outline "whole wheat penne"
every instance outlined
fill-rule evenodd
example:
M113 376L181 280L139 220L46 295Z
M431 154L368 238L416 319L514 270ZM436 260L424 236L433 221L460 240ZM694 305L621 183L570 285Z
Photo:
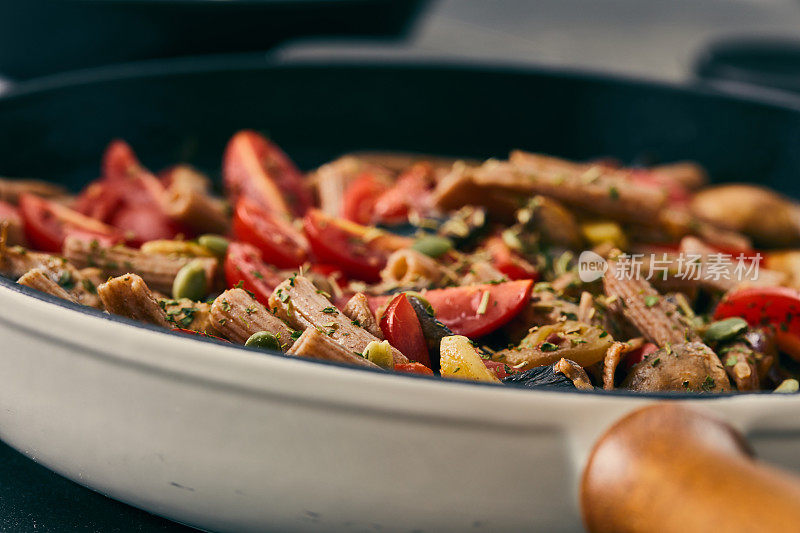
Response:
M175 299L159 298L154 294L159 304L166 313L167 321L171 323L175 327L197 331L204 333L212 333L215 331L210 328L211 324L210 311L210 304L203 302L196 302L187 298Z
M300 357L336 362L380 370L381 368L361 355L351 351L335 341L325 334L314 328L307 328L288 350L286 353Z
M370 309L366 296L360 292L354 295L347 303L342 311L345 316L346 316L379 339L383 340L384 337L377 320L375 316Z
M178 164L164 171L160 175L163 182L169 187L178 187L182 189L191 189L207 193L211 188L211 180L192 166L184 164Z
M40 268L36 268L31 270L22 276L18 281L19 284L32 288L70 302L78 303L78 300L70 294L62 287L57 283L50 279L45 271Z
M672 163L650 167L648 171L666 180L670 180L678 183L690 190L698 189L708 184L708 176L704 168L698 164L690 161L679 161Z
M647 339L660 347L698 340L697 333L680 320L677 306L660 295L646 279L625 274L623 267L617 259L608 262L608 269L603 278L603 284L606 295L610 300L609 309L613 312L622 316Z
M613 169L600 165L584 165L568 163L539 155L516 151L511 154L508 164L490 160L480 167L476 173L475 180L478 185L516 190L528 194L539 194L556 199L567 205L616 220L638 223L657 222L658 213L666 204L666 194L661 188L641 185L630 180L630 171Z
M239 344L244 344L251 335L261 331L266 331L274 335L283 349L289 348L292 341L292 331L282 320L275 316L265 307L244 290L236 288L225 291L216 298L210 309L210 321L213 328L219 335Z
M65 188L48 182L37 180L0 178L0 200L17 205L20 195L27 193L34 194L41 197L50 198L66 196L68 194Z
M126 274L121 276L113 278L102 284L98 288L98 294L106 309L111 313L167 328L172 327L163 308L158 303L144 280L136 274Z
M68 236L64 244L64 254L67 259L79 268L88 267L96 267L101 269L106 276L120 276L130 272L137 272L153 290L170 294L175 277L182 267L193 261L201 261L204 265L209 283L216 286L216 278L218 262L215 258L197 258L175 255L147 254L135 249L122 246L105 247L96 241L87 241L83 239Z
M352 352L362 353L369 343L379 339L338 310L327 298L321 294L305 276L295 276L280 284L271 295L269 301L270 307L277 311L277 315L295 329L302 330L316 328ZM408 359L398 350L393 347L392 351L395 364L407 363Z
M482 206L487 208L497 219L508 221L513 220L515 211L520 207L522 194L515 190L511 190L479 184L476 180L477 167L472 167L458 161L438 182L432 194L432 203L438 208L445 211L458 209L466 205Z
M96 284L91 280L87 280L76 267L64 258L43 253L29 251L21 247L8 247L0 246L0 274L16 280L32 269L41 269L54 282L61 286L81 304L102 309L102 305L96 293Z
M444 266L432 258L415 250L407 248L393 252L388 258L386 267L382 270L380 274L383 281L397 286L406 287L410 286L427 288L439 282L448 275Z
M378 165L396 172L400 172L417 163L424 162L430 163L434 168L441 169L448 169L458 162L463 162L470 165L476 165L480 164L478 160L458 158L445 157L427 154L421 154L404 152L356 151L358 152L352 152L342 157L353 157L363 162Z
M206 192L184 186L180 187L174 185L168 188L162 200L163 208L167 215L200 233L208 233L227 234L230 228L229 219L225 203L211 196Z

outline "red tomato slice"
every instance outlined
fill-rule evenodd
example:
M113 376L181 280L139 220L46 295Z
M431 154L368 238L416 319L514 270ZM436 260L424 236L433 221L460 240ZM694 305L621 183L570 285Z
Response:
M317 209L311 209L304 218L303 223L304 229L313 253L318 261L338 266L344 273L351 277L369 282L379 282L381 269L385 266L388 255L386 251L370 246L363 240L362 236L347 230Z
M434 183L434 171L432 165L426 162L422 162L414 165L401 175L393 186L377 198L374 205L374 216L377 221L392 223L400 223L406 221L410 211L415 208L424 207Z
M47 252L61 252L65 238L71 231L111 239L119 243L119 235L114 228L62 205L31 194L22 194L19 200L19 208L23 221L26 237L35 249Z
M342 217L359 224L366 225L373 222L375 201L387 188L384 184L377 180L373 174L368 172L363 174L353 181L347 188L344 194L342 209Z
M426 375L432 376L435 374L431 369L420 363L412 362L414 363L405 363L395 364L394 371L398 373L404 373Z
M518 254L511 250L500 237L492 237L486 240L485 246L492 258L492 263L496 269L512 280L531 279L535 281L539 280L539 274L536 268Z
M313 203L312 194L300 171L281 149L261 135L253 131L244 130L237 133L229 142L224 155L223 168L223 179L227 192L235 202L241 196L246 196L266 209L278 214L288 215L292 212L301 217Z
M129 145L119 140L111 143L106 150L103 160L103 178L90 184L79 196L75 207L79 212L112 225L124 232L132 245L138 245L149 240L174 238L179 233L189 235L187 229L176 222L164 212L162 205L166 193L162 182L141 165Z
M529 299L533 284L533 280L520 280L495 284L477 285L430 290L424 293L425 298L431 303L437 319L450 328L454 333L473 338L488 334L506 324L520 312ZM486 304L482 305L485 298Z
M380 319L380 327L387 341L412 361L421 363L428 367L432 367L430 358L422 329L416 314L406 295L402 293L395 296Z
M265 261L279 268L289 269L298 267L308 260L308 243L303 235L279 215L273 214L246 198L241 198L236 205L232 225L234 237L238 240L251 244L260 250Z
M143 170L144 170L131 147L125 141L119 140L114 140L107 147L103 157L102 166L102 175L104 179L115 181L122 180L133 176Z
M239 286L253 293L258 301L267 306L269 297L277 286L286 278L275 269L264 263L259 250L249 244L237 242L230 242L224 263L224 271L227 284L230 288Z
M169 240L180 234L186 235L187 230L170 218L166 216L159 207L151 205L141 205L139 206L126 206L117 210L111 220L111 224L124 234L129 244L133 246L139 246L145 242L163 239Z
M714 318L718 320L731 317L740 317L747 321L750 326L773 326L776 334L776 342L781 350L800 361L800 291L785 287L766 287L762 288L746 288L727 294L720 302L714 312Z
M659 346L649 342L643 344L641 347L628 353L624 360L624 366L626 371L628 371L635 365L643 360L647 356L657 351Z
M515 372L509 372L510 368L505 364L497 361L483 360L484 364L487 368L489 370L495 374L498 379L502 380L509 376Z

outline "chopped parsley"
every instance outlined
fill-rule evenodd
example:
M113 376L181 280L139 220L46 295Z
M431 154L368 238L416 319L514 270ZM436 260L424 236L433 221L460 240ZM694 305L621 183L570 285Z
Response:
M61 272L60 277L59 275L58 285L67 290L71 290L75 285L75 281L73 276L71 272L66 270Z

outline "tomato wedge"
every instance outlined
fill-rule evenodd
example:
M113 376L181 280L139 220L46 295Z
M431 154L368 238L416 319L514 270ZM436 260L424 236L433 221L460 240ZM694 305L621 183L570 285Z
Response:
M432 367L424 335L416 313L405 293L400 293L393 298L380 320L380 328L388 342L411 360L423 364L428 367Z
M55 202L30 194L21 194L19 201L19 210L22 218L27 240L37 249L47 252L61 252L64 240L69 233L78 233L91 237L95 237L99 240L118 242L121 240L119 233L113 228L103 223Z
M454 333L472 338L488 334L506 324L520 312L529 299L534 280L518 280L495 284L475 285L431 290L424 293L425 298L431 303L437 319L450 328Z
M414 363L404 363L396 364L394 368L394 372L403 373L416 374L433 376L435 374L431 369L420 363L412 362Z
M658 350L658 346L649 342L643 344L641 347L628 353L624 359L624 367L627 372L635 365L642 361L646 357Z
M285 279L275 268L265 264L258 249L246 243L231 242L228 247L224 263L225 276L228 287L240 287L253 293L258 301L267 306L269 297L277 286Z
M777 347L800 362L800 291L785 287L764 287L762 288L746 288L727 294L720 302L714 312L714 320L732 317L740 317L747 321L750 326L773 326L775 331Z
M407 220L410 211L416 208L424 207L434 184L434 170L431 164L426 162L421 162L413 165L398 178L395 184L376 199L373 210L375 219L387 223L401 223Z
M120 181L130 177L133 177L144 169L141 165L132 148L124 141L118 139L111 142L107 147L104 153L101 168L103 178L113 181Z
M369 282L377 282L380 278L380 272L385 265L389 254L386 250L380 249L367 243L361 234L325 215L317 209L311 209L304 218L303 223L304 229L315 258L320 262L336 265L346 274L351 277Z
M498 237L492 237L486 240L485 246L492 258L492 263L496 269L512 280L531 279L535 281L539 280L539 274L535 267L506 245L502 238Z
M510 368L505 364L497 361L483 360L484 364L488 370L494 373L498 379L502 380L509 376L515 372L509 372Z
M76 210L88 216L112 225L126 235L130 244L135 246L150 240L174 238L179 233L189 235L188 231L164 212L163 203L166 193L162 182L141 165L130 146L123 141L115 140L107 148L104 155L102 167L103 177L87 186L79 196L75 205Z
M288 215L293 212L296 216L301 216L314 204L311 191L302 174L291 160L278 146L254 131L245 130L237 133L229 142L224 155L223 166L223 181L228 193L235 202L240 196L246 196L268 210L276 214Z
M238 240L251 244L260 250L265 261L279 268L289 269L298 267L308 260L308 243L303 235L279 215L274 214L265 210L257 204L246 198L241 198L236 205L232 225L234 237Z
M353 181L346 189L344 195L342 209L342 217L356 223L365 225L373 222L375 202L376 198L382 194L387 188L384 184L379 181L372 173L365 172Z

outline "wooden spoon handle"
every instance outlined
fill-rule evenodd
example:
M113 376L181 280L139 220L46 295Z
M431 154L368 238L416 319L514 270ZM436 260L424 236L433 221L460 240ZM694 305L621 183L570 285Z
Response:
M782 531L800 527L800 479L756 461L741 434L724 422L690 408L673 402L652 405L633 412L618 422L599 439L592 452L584 472L581 487L581 503L585 525L590 532L674 532L715 531L738 532Z

